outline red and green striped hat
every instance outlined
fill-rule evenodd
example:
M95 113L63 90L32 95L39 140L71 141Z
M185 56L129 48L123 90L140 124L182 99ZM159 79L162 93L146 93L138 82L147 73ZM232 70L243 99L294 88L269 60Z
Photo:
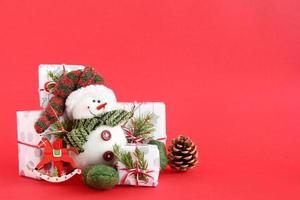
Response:
M63 74L57 82L56 81L54 88L50 91L54 96L49 101L47 106L41 116L36 122L34 127L37 133L43 133L49 126L57 121L59 116L63 115L65 108L65 101L68 96L75 90L79 88L88 86L89 85L99 84L103 84L103 80L102 77L94 72L94 68L90 67L86 67L82 70L73 71Z

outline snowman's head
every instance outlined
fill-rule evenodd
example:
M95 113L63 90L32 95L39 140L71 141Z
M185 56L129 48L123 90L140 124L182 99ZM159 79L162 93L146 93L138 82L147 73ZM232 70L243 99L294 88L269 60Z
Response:
M66 113L70 119L81 119L92 118L104 112L110 111L116 109L116 98L114 92L110 89L102 85L89 85L89 86L78 89L74 91L70 94L66 100Z

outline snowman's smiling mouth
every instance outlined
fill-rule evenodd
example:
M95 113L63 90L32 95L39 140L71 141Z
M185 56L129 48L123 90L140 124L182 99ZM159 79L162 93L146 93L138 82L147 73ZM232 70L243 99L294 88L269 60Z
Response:
M95 108L98 110L99 110L103 108L106 108L104 107L108 104L106 103L102 103L104 104L101 104ZM91 115L93 115L95 117L99 116L95 114L90 110L90 106L87 107Z
M95 114L91 111L89 105L88 107L89 113L95 117L98 115Z

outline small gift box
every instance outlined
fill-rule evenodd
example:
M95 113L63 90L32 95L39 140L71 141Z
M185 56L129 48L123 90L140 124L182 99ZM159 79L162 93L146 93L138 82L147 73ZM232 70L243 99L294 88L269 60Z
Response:
M19 171L19 175L37 179L41 179L32 171L35 167L41 160L43 153L41 149L36 146L41 141L41 135L37 134L34 128L34 124L40 116L42 111L18 111L17 114L17 129L18 149ZM45 174L51 174L53 169L50 163L45 169ZM47 135L48 139L51 139L51 135Z
M159 151L157 147L158 146L145 144L146 145L126 145L121 147L117 146L114 147L114 152L118 159L117 165L117 169L119 174L119 184L122 185L145 186L153 186L153 187L158 185L158 180L160 169L160 164Z
M39 66L39 91L40 105L43 109L44 108L47 106L48 102L53 95L48 91L47 86L47 85L51 85L52 82L53 84L55 80L53 80L54 77L59 76L65 72L69 72L71 71L84 69L84 66L80 65L74 65L54 64L42 64L40 65Z

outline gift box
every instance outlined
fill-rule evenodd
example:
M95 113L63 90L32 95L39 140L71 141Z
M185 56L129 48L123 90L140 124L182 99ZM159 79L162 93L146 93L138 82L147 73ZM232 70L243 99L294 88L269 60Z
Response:
M119 147L119 150L115 150L115 153L118 158L117 166L117 170L119 175L119 185L145 186L150 186L154 187L158 185L158 181L160 169L160 164L159 151L156 145L143 144L141 145L135 145L127 145ZM129 153L132 162L129 167L127 163L122 160L122 155L127 155L125 160L128 160Z
M51 74L57 75L61 75L62 73L76 70L83 69L84 69L84 66L80 65L73 65L55 64L43 64L39 65L39 91L40 105L43 109L44 108L46 107L49 100L53 95L45 88L45 85L54 81L50 75Z
M19 171L19 175L28 177L36 179L41 179L37 174L33 172L33 170L37 164L41 161L41 158L43 154L42 150L37 147L37 145L40 141L42 137L41 135L37 134L34 128L34 124L40 116L42 111L18 111L17 114L17 128L18 150ZM45 174L51 174L53 170L51 164L50 164L45 167ZM48 135L47 138L52 140L51 135Z

